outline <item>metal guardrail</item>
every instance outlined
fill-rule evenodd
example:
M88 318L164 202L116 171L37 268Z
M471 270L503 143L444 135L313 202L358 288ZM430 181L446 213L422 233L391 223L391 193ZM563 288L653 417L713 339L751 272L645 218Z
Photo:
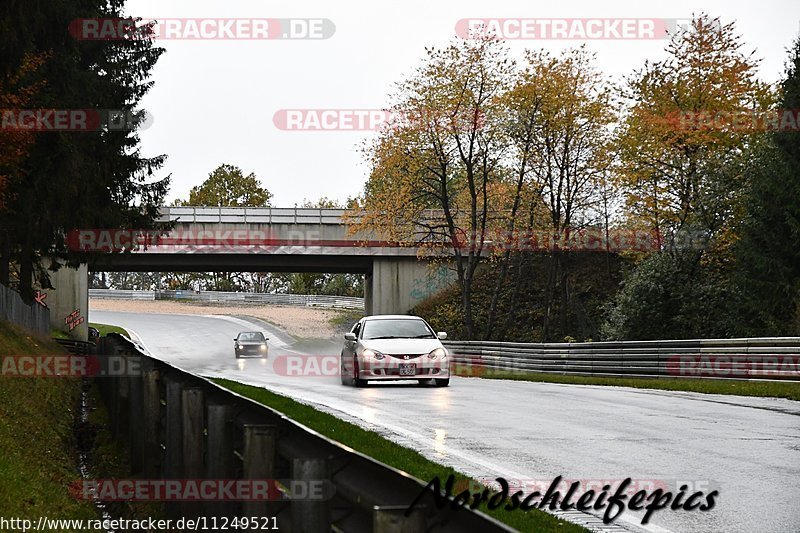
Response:
M110 299L143 300L154 300L156 299L154 291L122 290L111 289L89 289L89 298Z
M709 339L595 342L587 343L521 343L477 341L444 341L455 363L467 368L474 376L493 370L582 376L715 379L777 381L800 381L800 337L773 338Z
M151 300L172 299L239 304L281 305L310 307L335 308L364 310L364 298L328 295L273 294L267 293L226 292L218 291L144 291L101 289L89 289L89 298L108 299L120 299Z
M449 504L439 509L426 483L333 441L268 407L234 393L210 381L148 356L125 336L111 334L101 339L98 353L124 357L125 368L137 369L125 375L111 374L98 380L106 401L113 435L129 442L132 475L144 479L223 479L321 481L332 490L322 499L291 498L283 486L280 490L284 497L277 501L229 501L173 502L165 504L167 514L174 517L223 516L274 517L280 531L312 533L333 531L386 533L400 531L411 533L479 531L489 533L514 530L483 514L467 509L453 510ZM408 517L403 514L421 493L422 498Z
M94 353L96 344L90 342L71 339L55 338L52 339L54 340L72 354L81 355L88 355Z

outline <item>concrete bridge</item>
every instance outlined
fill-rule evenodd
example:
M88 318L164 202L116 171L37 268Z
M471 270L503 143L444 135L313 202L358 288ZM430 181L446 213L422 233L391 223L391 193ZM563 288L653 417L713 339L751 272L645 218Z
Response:
M379 240L370 235L350 234L343 209L192 207L163 207L158 221L175 223L172 231L128 253L101 253L131 244L136 232L89 230L70 232L70 245L97 251L88 267L92 271L233 271L354 273L365 274L365 309L368 314L404 313L423 299L443 288L453 281L454 275L445 267L432 268L429 261L417 257L417 248Z

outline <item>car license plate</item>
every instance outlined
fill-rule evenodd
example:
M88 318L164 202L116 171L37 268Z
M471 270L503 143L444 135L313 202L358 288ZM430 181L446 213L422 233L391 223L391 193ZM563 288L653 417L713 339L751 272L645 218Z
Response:
M416 374L416 364L404 364L400 363L399 366L399 375L404 376L412 376Z

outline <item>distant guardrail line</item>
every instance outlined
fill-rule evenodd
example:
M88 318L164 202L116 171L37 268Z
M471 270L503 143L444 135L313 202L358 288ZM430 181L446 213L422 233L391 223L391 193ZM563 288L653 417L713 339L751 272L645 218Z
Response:
M586 376L617 377L717 379L800 382L800 337L631 341L617 341L582 343L522 343L479 341L444 341L455 363L474 370L473 375L480 375L488 370Z
M310 307L336 308L361 310L365 309L364 298L343 296L325 295L280 294L262 293L207 291L147 291L104 289L89 289L89 298L108 299L149 300L178 299L212 302L284 305Z
M148 300L155 300L155 291L149 291L123 290L109 289L89 289L89 298L114 299L125 299Z

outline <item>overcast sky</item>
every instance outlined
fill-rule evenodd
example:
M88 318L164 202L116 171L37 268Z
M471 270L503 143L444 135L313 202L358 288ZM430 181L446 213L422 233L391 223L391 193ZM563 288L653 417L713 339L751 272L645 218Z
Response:
M140 133L144 155L167 154L163 175L172 174L173 182L169 200L187 197L190 188L201 183L214 168L223 163L237 165L247 173L253 172L274 195L273 205L290 207L323 196L343 200L360 192L368 172L358 148L372 134L362 131L284 131L273 125L273 117L280 109L381 109L387 105L392 86L420 64L426 46L443 46L456 37L456 21L471 18L656 18L687 19L700 10L721 18L723 23L734 21L747 46L763 59L760 73L763 80L774 82L781 78L788 49L800 28L800 2L790 0L690 2L679 0L650 5L640 1L576 1L536 2L529 0L456 1L428 0L379 1L181 0L128 0L128 15L158 18L300 18L329 19L336 25L332 37L322 40L157 40L166 50L151 75L155 85L141 106L153 115L152 125ZM615 78L629 73L648 59L661 59L666 40L591 40L586 43L598 56L598 67ZM561 49L582 44L575 40L518 40L508 42L517 55L523 48Z

